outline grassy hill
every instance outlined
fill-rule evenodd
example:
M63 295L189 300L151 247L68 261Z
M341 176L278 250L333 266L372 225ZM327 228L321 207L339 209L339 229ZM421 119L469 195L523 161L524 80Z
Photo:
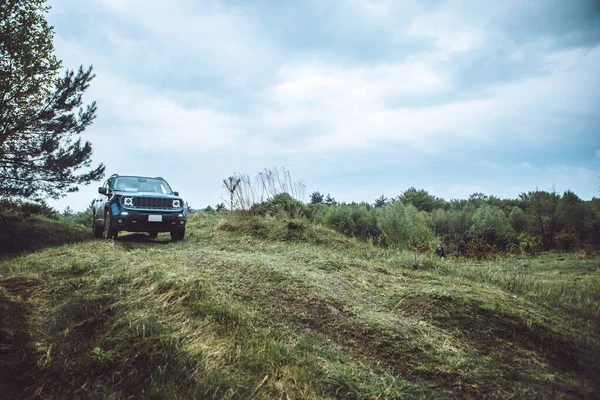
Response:
M140 235L127 235L115 241L90 241L50 248L0 261L0 391L14 397L67 398L299 398L598 398L600 394L600 259L551 254L536 258L518 257L486 262L456 262L380 248L342 236L326 228L262 218L243 220L212 215L193 216L184 242L171 243L165 234L152 241Z

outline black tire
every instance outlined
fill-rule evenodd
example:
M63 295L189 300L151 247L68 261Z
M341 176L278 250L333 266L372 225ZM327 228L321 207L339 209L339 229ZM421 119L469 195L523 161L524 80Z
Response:
M118 230L117 230L111 226L111 224L110 217L111 219L110 211L105 212L105 219L104 223L103 236L104 239L116 239L118 235Z
M149 232L147 233L149 238L156 238L158 236L158 232Z
M174 231L170 232L172 242L173 241L179 241L183 240L185 233L185 229L184 229L180 231Z
M92 220L92 229L93 237L96 238L102 238L103 234L103 227L97 225L96 223L96 219L95 215L93 215Z

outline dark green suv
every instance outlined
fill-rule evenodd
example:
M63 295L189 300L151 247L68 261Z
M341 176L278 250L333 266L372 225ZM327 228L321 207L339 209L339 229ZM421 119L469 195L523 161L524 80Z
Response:
M170 232L173 242L184 238L188 214L188 209L186 204L177 192L173 192L169 185L164 179L159 177L153 178L148 177L112 175L98 190L99 196L94 200L92 228L94 237L99 238L103 237L109 239L117 237L119 231L140 232L147 232L151 238L155 238L159 232Z

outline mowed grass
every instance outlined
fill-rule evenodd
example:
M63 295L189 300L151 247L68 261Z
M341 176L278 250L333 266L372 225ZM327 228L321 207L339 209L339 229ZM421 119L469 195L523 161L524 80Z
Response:
M594 398L600 396L599 260L552 254L536 258L519 257L486 262L456 262L376 247L303 222L228 216L204 215L191 218L184 242L171 243L167 234L152 240L140 235L127 235L115 241L93 241L51 248L0 262L0 388L14 397L67 398L348 398Z

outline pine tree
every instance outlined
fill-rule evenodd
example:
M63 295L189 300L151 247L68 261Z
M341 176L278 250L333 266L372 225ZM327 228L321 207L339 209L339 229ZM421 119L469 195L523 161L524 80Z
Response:
M324 196L318 191L316 191L310 194L310 203L313 204L322 204L324 199Z
M82 96L94 77L91 66L86 69L80 67L77 73L68 69L61 78L60 73L63 64L54 56L53 29L44 18L49 9L44 0L0 0L0 197L41 199L45 197L58 198L78 189L76 185L89 183L101 179L105 168L102 164L90 169L92 150L90 142L82 142L79 136L95 119L96 106L95 101L82 108ZM86 168L85 172L77 173L82 168Z

